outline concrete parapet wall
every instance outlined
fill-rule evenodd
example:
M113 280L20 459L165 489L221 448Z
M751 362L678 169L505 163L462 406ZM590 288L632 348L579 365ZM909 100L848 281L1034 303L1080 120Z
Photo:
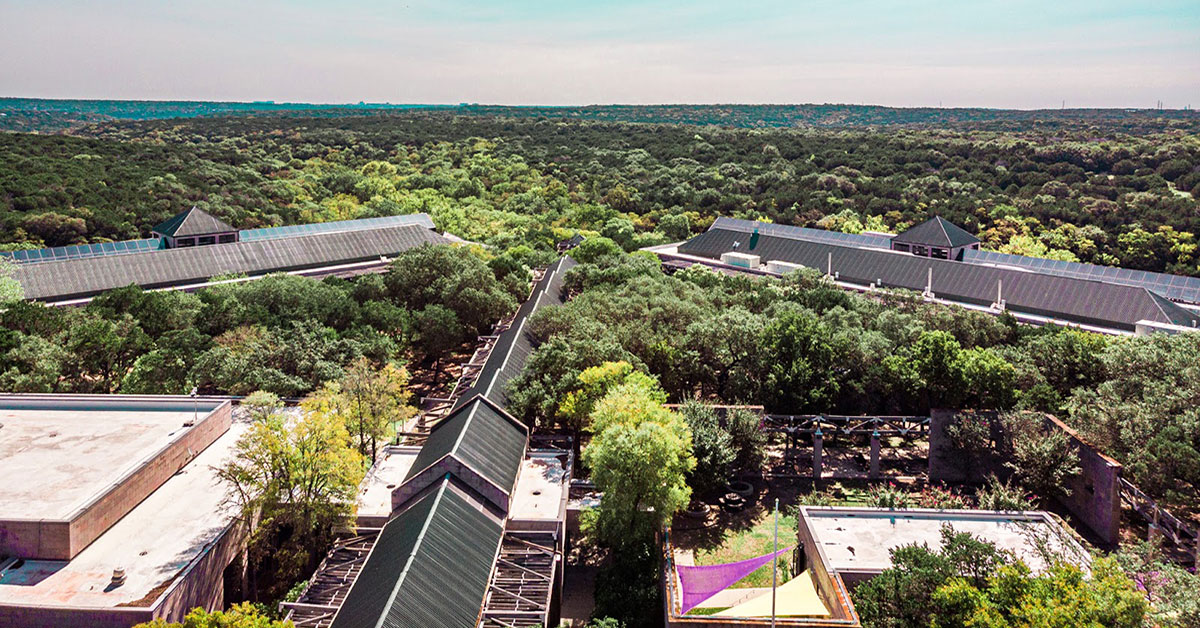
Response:
M171 443L144 465L122 480L119 484L87 506L70 522L70 555L64 558L70 558L77 554L163 484L195 457L229 429L231 423L232 405L226 402L203 418L180 438Z
M190 428L179 438L166 445L143 465L100 493L65 520L0 520L0 554L32 559L69 560L79 553L163 484L176 472L228 430L231 423L232 407L227 400L215 406L208 404L198 423ZM137 399L98 400L90 395L62 400L50 399L59 407L89 407L99 403L118 404L124 407L153 406L153 400ZM48 401L37 396L3 397L4 404L11 407L22 407L27 403L32 410ZM183 408L184 399L173 399L173 410Z

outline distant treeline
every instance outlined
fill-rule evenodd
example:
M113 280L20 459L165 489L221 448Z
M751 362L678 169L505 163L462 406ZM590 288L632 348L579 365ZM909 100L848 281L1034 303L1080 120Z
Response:
M1124 109L1061 109L1015 110L977 108L892 107L848 104L750 105L726 104L698 105L507 106L472 104L444 105L374 103L330 104L255 102L82 100L0 98L0 131L53 132L98 122L122 120L145 120L235 115L292 115L334 117L353 115L382 115L414 110L438 110L469 116L555 119L724 126L740 128L808 127L863 127L916 126L1015 131L1033 129L1083 128L1096 125L1139 134L1171 129L1193 132L1200 131L1200 114L1190 110Z

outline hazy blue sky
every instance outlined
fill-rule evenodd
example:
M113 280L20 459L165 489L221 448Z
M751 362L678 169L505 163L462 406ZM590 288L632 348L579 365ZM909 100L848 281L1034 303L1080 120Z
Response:
M1200 106L1200 0L841 0L739 1L470 0L214 1L192 0L0 0L0 95L43 97L425 103L574 104L605 103L790 103L819 102L1035 108L1066 106L1151 107L1160 99L1169 107Z

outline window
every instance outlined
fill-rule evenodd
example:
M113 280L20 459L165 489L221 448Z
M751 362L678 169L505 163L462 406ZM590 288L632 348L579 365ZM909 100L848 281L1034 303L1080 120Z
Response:
M236 241L236 234L221 234L218 239L218 243L231 243Z
M176 240L176 247L181 248L190 247L195 246L196 243L194 238L182 238Z
M204 246L205 245L211 245L216 243L216 236L201 236L198 240L198 245Z

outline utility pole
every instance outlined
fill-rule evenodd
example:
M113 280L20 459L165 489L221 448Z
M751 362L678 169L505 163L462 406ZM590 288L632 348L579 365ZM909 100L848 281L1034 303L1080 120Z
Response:
M772 568L772 611L771 626L774 628L776 624L776 593L777 581L778 553L778 519L779 499L776 497L774 508L774 534Z

